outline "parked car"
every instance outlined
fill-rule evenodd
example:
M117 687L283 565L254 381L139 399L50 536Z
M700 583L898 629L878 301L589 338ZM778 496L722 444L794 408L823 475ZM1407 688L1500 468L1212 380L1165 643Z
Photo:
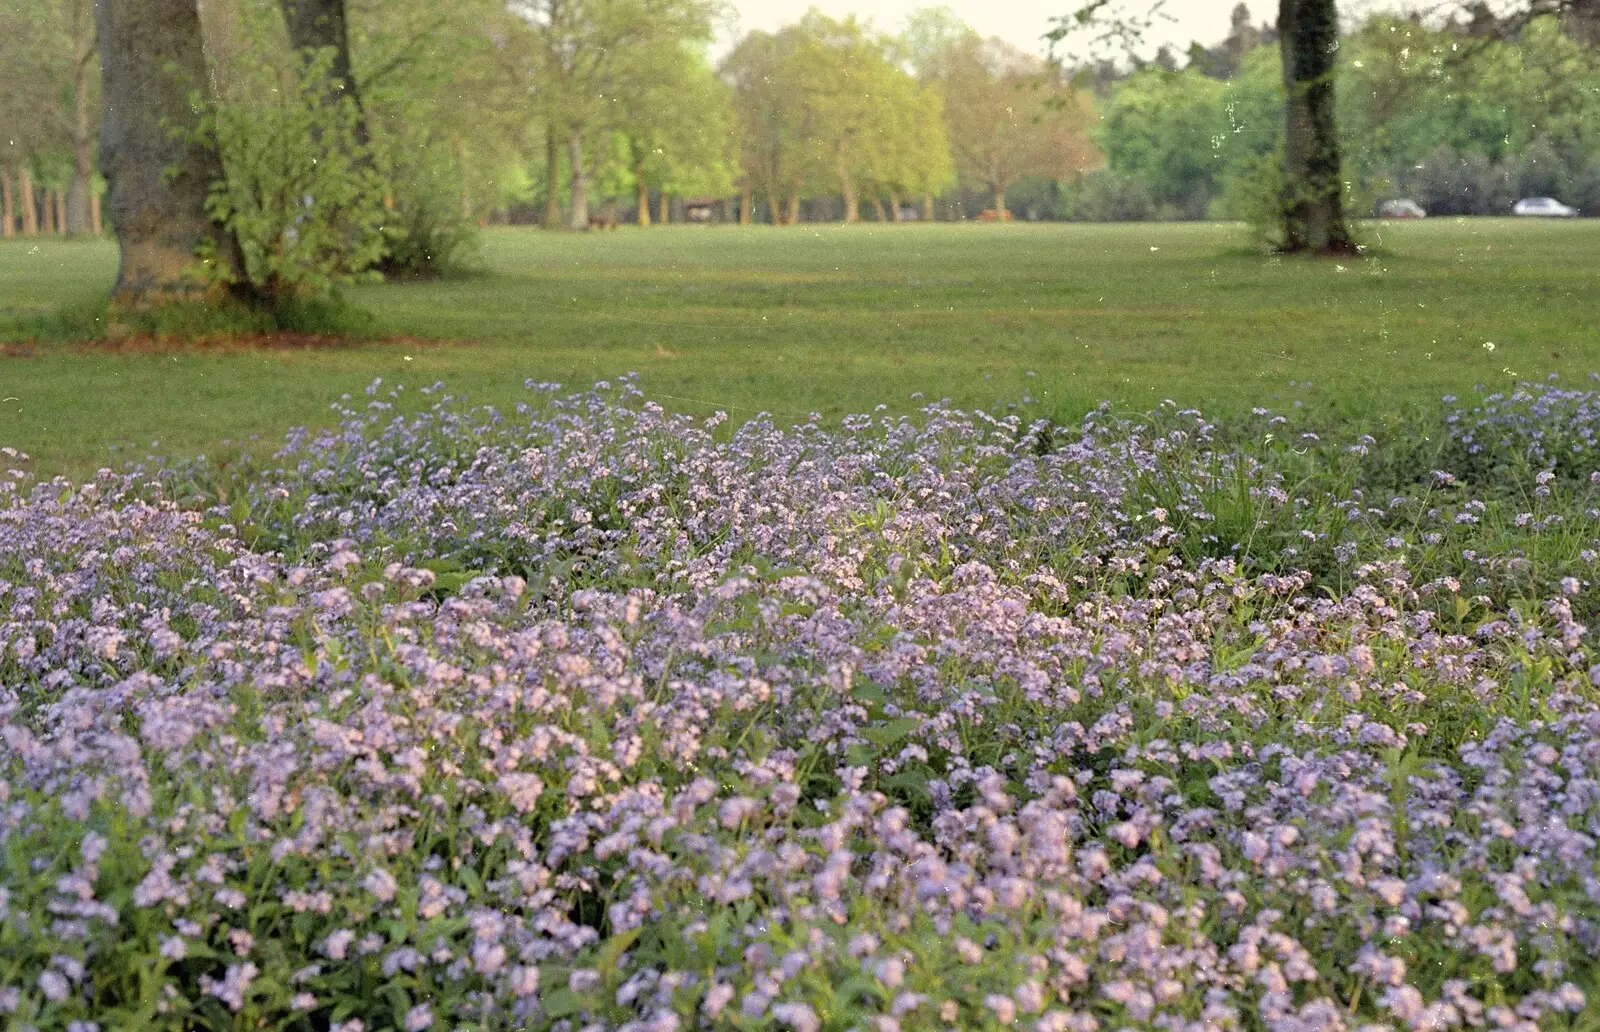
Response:
M1517 216L1540 217L1574 217L1578 215L1578 210L1549 197L1535 197L1520 200L1513 205L1512 213Z
M1426 211L1415 201L1403 198L1384 201L1377 206L1377 217L1387 219L1399 219L1422 218L1426 217Z

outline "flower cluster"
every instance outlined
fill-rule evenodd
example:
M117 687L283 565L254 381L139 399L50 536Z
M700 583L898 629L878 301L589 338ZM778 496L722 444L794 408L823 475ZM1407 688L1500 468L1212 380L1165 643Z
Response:
M1463 466L1489 475L1505 465L1526 465L1541 470L1558 470L1569 475L1586 476L1600 464L1600 391L1560 388L1553 374L1548 383L1521 383L1507 391L1482 391L1470 406L1453 397L1446 398L1445 422L1452 446L1462 454Z
M1518 524L1441 472L1408 494L1370 501L1356 481L1368 446L1284 442L1168 409L1131 423L1099 409L1073 429L930 406L916 419L875 415L788 428L669 416L627 383L565 397L543 384L515 416L446 402L406 417L392 392L327 434L300 433L225 494L197 467L0 486L0 1018L17 1029L176 1028L677 1030L690 1028L1122 1030L1541 1029L1593 1021L1592 958L1600 947L1600 666L1588 641L1587 558L1535 551L1548 538L1575 543L1587 486L1562 484Z

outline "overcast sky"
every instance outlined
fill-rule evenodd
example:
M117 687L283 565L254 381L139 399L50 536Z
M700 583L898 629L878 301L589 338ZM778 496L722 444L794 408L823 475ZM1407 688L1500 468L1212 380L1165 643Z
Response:
M798 20L811 5L836 18L852 13L869 20L881 31L898 32L911 12L921 7L938 6L942 0L731 0L737 16L736 25L723 29L714 53L720 56L740 34L753 30L772 31ZM1083 0L943 0L943 4L984 36L998 36L1030 52L1045 53L1046 46L1041 37L1052 25L1051 19L1079 7ZM1238 0L1167 0L1163 9L1170 20L1161 20L1151 34L1150 50L1163 42L1172 44L1181 53L1193 39L1212 44L1227 36L1230 11ZM1246 0L1256 24L1275 19L1277 0ZM1341 4L1342 13L1348 17L1359 8L1370 8L1376 0Z
M752 30L771 31L798 20L813 5L837 18L852 13L864 19L869 18L880 31L898 32L911 12L921 7L938 6L941 0L731 0L738 17L736 31L725 30L717 48L720 53L732 38ZM1069 12L1082 0L943 0L943 4L984 36L998 36L1030 52L1044 53L1046 47L1041 37L1050 27L1052 18ZM1212 42L1226 36L1229 14L1237 0L1168 0L1165 10L1175 21L1162 23L1155 32L1156 42L1172 42L1182 51L1192 38ZM1269 20L1275 13L1276 0L1258 0L1250 4L1254 22Z

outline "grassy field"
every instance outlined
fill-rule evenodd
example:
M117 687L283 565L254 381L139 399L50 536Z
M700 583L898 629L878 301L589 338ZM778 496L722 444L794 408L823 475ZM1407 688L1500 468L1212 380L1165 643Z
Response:
M90 306L115 276L116 249L108 242L5 241L0 254L0 442L32 452L41 470L79 473L156 449L167 454L214 452L250 435L276 435L293 424L326 422L329 402L379 376L418 387L441 379L479 402L510 403L528 377L577 385L637 370L648 393L676 409L800 419L948 397L965 406L995 406L1032 398L1029 408L1069 419L1104 399L1141 411L1166 398L1212 410L1296 404L1373 419L1478 384L1600 371L1600 222L1431 221L1368 227L1369 256L1339 264L1267 258L1247 248L1242 228L1218 225L806 226L790 230L685 227L572 236L509 229L484 234L480 275L444 283L363 285L352 294L395 339L313 349L182 349L120 354L67 341L31 341L41 320L59 309Z

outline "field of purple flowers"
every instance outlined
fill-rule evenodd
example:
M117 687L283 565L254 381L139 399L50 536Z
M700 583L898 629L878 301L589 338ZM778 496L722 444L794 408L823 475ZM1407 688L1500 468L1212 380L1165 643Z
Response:
M0 1020L9 1029L484 1029L1097 1030L1600 1029L1600 656L1584 625L1600 610L1600 395L1546 384L1472 398L1383 433L1314 432L1266 412L1222 427L1171 406L1132 421L1101 409L1073 428L930 406L915 420L863 414L838 427L673 418L625 382L570 396L536 383L517 413L472 408L443 395L411 417L377 384L335 433L302 433L244 471L187 465L39 484L18 473L0 487Z

